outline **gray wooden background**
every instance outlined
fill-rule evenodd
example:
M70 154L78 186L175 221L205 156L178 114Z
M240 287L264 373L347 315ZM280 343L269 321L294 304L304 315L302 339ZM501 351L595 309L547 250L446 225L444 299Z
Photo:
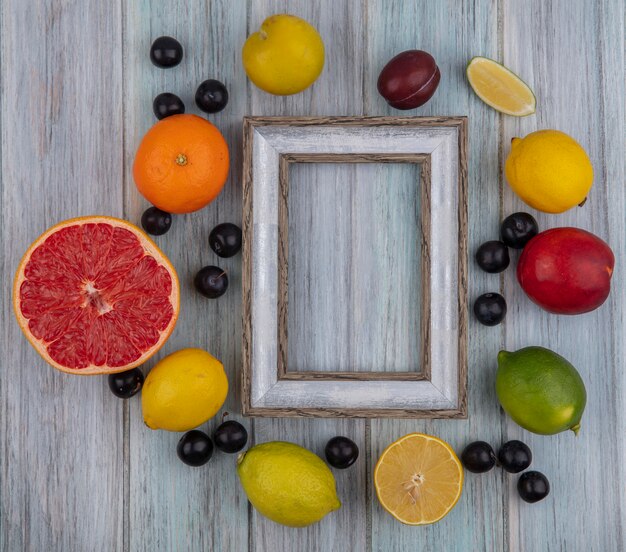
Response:
M431 0L356 1L206 0L2 0L0 7L2 246L2 368L0 372L0 551L332 551L618 551L626 549L626 440L625 287L626 205L624 179L624 0L484 1ZM132 185L131 166L136 145L154 120L151 110L152 97L166 90L180 95L192 113L194 88L207 77L225 81L232 97L226 110L211 118L226 135L232 154L231 176L223 194L206 210L176 219L170 233L158 240L178 270L182 283L182 311L178 325L162 354L190 345L203 346L223 360L233 385L237 382L241 361L240 256L220 262L231 274L231 289L218 301L207 301L193 292L190 282L197 268L217 261L207 246L208 231L219 221L241 221L241 120L244 115L380 115L392 113L375 91L376 76L387 59L400 50L417 47L432 52L441 68L441 85L432 100L415 115L469 115L469 240L472 253L482 241L496 238L500 217L523 207L504 182L501 169L512 137L540 128L556 128L574 135L588 150L595 168L595 184L586 206L561 215L537 215L542 228L571 224L596 232L613 246L617 259L612 296L600 310L576 318L544 314L527 300L515 282L513 269L494 277L470 264L470 299L485 291L501 290L510 305L506 323L488 329L471 321L469 329L469 418L464 421L244 420L256 442L279 439L297 442L321 453L326 440L337 433L353 437L363 453L355 467L336 474L343 507L315 526L297 530L276 526L251 510L237 482L233 456L218 454L204 469L188 469L174 455L179 434L149 431L142 423L139 397L123 402L110 395L105 379L66 376L46 366L21 335L11 311L11 280L21 254L38 234L61 219L86 214L116 215L137 222L146 204ZM533 467L546 473L552 484L552 495L535 506L519 501L514 478L499 470L480 476L468 474L463 495L455 510L439 524L423 528L402 527L378 507L371 485L372 466L385 445L409 431L429 431L450 441L458 451L470 440L484 439L496 446L509 438L522 438L534 451ZM532 344L548 346L570 359L582 373L589 395L581 434L545 437L528 434L502 415L493 393L496 352L503 347L513 349ZM240 50L245 38L267 15L285 11L305 17L319 29L327 46L326 66L318 82L306 92L289 98L271 97L248 83L241 65ZM465 82L464 66L474 54L501 60L528 81L538 96L538 114L521 120L502 116L479 102ZM148 62L150 41L163 33L178 37L186 49L183 64L172 70L159 70ZM239 419L238 389L235 384L225 406Z

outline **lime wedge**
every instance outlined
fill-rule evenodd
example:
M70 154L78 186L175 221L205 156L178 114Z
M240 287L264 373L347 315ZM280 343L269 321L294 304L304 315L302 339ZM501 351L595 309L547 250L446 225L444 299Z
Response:
M467 67L466 74L471 87L480 99L488 105L500 112L510 115L521 117L535 113L536 105L536 99L532 91L525 82L507 68L493 60L483 57L473 57Z

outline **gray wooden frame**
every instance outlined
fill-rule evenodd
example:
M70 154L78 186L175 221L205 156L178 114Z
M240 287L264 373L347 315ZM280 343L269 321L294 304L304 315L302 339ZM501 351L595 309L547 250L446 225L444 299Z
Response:
M447 417L462 418L466 416L467 343L466 264L467 251L466 118L372 117L284 118L245 117L244 121L243 304L243 364L242 393L244 414L256 416L385 417ZM422 264L426 268L422 281L421 370L413 372L288 372L287 346L288 218L289 163L419 163L423 242L421 246ZM430 305L433 290L439 302L451 297L459 317L432 319ZM431 244L431 218L443 229ZM436 374L430 369L435 352ZM431 188L437 200L433 210ZM441 255L447 260L440 266L437 262Z

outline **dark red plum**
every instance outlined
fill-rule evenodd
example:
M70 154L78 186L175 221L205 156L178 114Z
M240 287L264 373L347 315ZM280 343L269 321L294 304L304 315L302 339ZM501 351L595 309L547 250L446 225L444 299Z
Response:
M427 52L420 50L408 50L397 55L386 64L379 76L377 86L379 92L392 107L403 110L413 109L426 103L434 95L440 80L440 72L434 58Z

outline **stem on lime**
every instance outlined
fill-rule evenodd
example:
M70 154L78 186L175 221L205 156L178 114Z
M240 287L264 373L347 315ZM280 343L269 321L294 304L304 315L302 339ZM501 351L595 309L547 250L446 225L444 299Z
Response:
M570 430L574 432L575 436L578 436L578 434L580 430L580 423L578 423L571 427L570 426Z

